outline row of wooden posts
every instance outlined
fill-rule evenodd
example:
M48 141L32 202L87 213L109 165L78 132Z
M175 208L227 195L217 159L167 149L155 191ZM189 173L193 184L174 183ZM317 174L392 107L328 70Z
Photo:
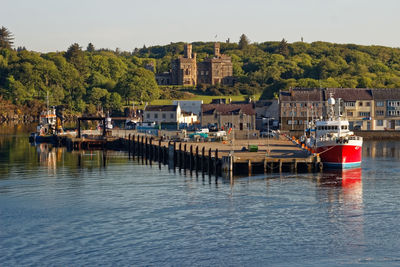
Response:
M162 141L158 139L158 143L154 144L154 137L129 135L128 138L127 143L129 158L136 159L140 162L151 165L155 162L158 162L160 166L163 164L168 165L170 169L189 170L191 175L194 171L197 176L200 172L204 177L207 173L210 177L213 175L217 178L221 176L221 160L218 156L218 148L213 152L210 147L207 154L204 146L201 150L201 155L198 145L194 148L191 144L187 152L187 144L178 143L180 144L178 146L175 142L169 141L168 146L162 145Z
M200 149L199 146L190 145L189 150L187 144L181 142L177 143L169 141L167 146L163 145L161 140L154 144L154 137L129 135L128 140L124 139L127 143L129 158L136 158L140 162L150 164L155 161L169 166L170 169L189 170L191 175L194 171L197 176L200 172L204 177L205 173L211 176L228 178L232 179L234 175L239 174L250 176L255 173L265 173L282 172L284 168L291 172L295 172L302 170L309 172L322 170L322 166L317 157L300 159L270 158L266 158L259 162L255 162L249 159L244 162L235 162L235 156L229 153L227 156L219 157L218 148L213 151L210 147L207 152L204 146Z

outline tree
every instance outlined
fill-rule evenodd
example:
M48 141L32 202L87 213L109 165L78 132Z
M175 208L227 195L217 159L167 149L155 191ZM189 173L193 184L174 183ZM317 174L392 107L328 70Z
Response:
M127 72L120 81L117 86L117 89L121 96L125 98L127 105L129 100L140 101L149 101L153 100L158 99L159 95L159 89L154 77L154 73L150 71L143 68L137 68Z
M93 44L91 43L89 43L86 50L88 52L95 52L95 48Z
M243 50L243 49L247 48L250 42L250 41L246 35L244 34L243 33L240 37L239 44L239 49Z
M13 45L13 42L14 38L12 34L8 29L3 26L0 29L0 48L6 48L11 49Z
M289 55L289 50L287 41L283 38L281 42L279 44L278 49L278 53L284 56L284 57L288 57Z
M85 59L85 55L78 43L73 43L68 49L65 54L65 59L66 57L67 61L74 65L74 66L81 74L85 74L89 71L88 70Z

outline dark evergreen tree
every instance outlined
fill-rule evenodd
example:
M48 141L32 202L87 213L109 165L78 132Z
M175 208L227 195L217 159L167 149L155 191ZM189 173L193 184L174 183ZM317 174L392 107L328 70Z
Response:
M239 43L238 46L239 44L239 49L243 49L247 47L249 45L250 41L246 35L244 34L243 33L240 37Z
M18 46L17 48L17 52L26 51L27 50L25 46Z
M76 69L82 74L86 74L88 70L87 67L85 60L85 55L78 43L73 43L68 49L65 54L65 58L72 64L73 64Z
M89 43L86 50L88 52L94 52L95 50L95 48L93 44L91 43Z
M6 48L11 49L13 45L14 41L13 43L14 38L12 34L8 29L3 26L0 29L0 48Z
M289 55L289 50L287 41L283 38L281 42L279 44L278 49L278 53L286 57L290 56Z

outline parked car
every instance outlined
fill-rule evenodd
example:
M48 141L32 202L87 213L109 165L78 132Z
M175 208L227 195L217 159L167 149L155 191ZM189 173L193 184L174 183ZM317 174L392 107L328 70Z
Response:
M209 125L208 128L210 132L217 132L218 130L218 129L216 125Z
M260 137L266 137L264 138L270 137L268 138L273 138L278 136L277 132L274 130L271 130L267 131L261 131L260 133Z

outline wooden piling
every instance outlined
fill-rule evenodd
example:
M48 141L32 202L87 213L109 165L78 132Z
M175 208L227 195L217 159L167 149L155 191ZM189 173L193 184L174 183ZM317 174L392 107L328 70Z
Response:
M250 159L248 161L248 176L251 176L252 174L252 163Z
M128 137L128 159L132 158L131 157L131 134L129 134Z
M144 152L145 162L146 166L148 163L148 138L146 135L145 139L144 150L145 148Z
M135 145L135 135L132 135L132 159L134 160L135 159L135 155L136 151L134 150L136 150Z
M182 145L180 141L179 145L179 149L177 155L178 156L177 160L178 168L179 166L179 171L181 171L182 165Z
M152 136L149 140L149 164L152 165L153 157L153 147L152 140L153 142L153 138Z
M157 159L160 164L161 162L161 141L162 143L161 138L158 142L157 155Z
M177 158L176 145L176 141L174 141L173 148L173 162L174 172L175 170L175 169L177 165Z
M208 162L207 166L208 170L209 178L211 178L211 169L212 163L211 150L212 152L211 147L208 152Z
M214 162L215 174L216 180L218 177L218 149L216 149L215 152L215 158Z
M198 172L199 158L199 149L197 145L196 147L196 148L195 152L196 150L195 154L196 152L195 157L195 165L194 163L195 168L196 176L198 176Z
M205 158L206 160L205 153L205 147L203 146L202 150L201 165L202 175L204 178L205 168Z
M187 167L186 162L186 152L187 146L185 143L184 147L183 156L183 166L184 172L186 169L186 165Z
M193 147L191 144L190 148L189 161L189 165L190 175L192 175L193 165Z
M268 165L267 159L264 159L263 164L264 174L268 173L267 172L267 163Z

